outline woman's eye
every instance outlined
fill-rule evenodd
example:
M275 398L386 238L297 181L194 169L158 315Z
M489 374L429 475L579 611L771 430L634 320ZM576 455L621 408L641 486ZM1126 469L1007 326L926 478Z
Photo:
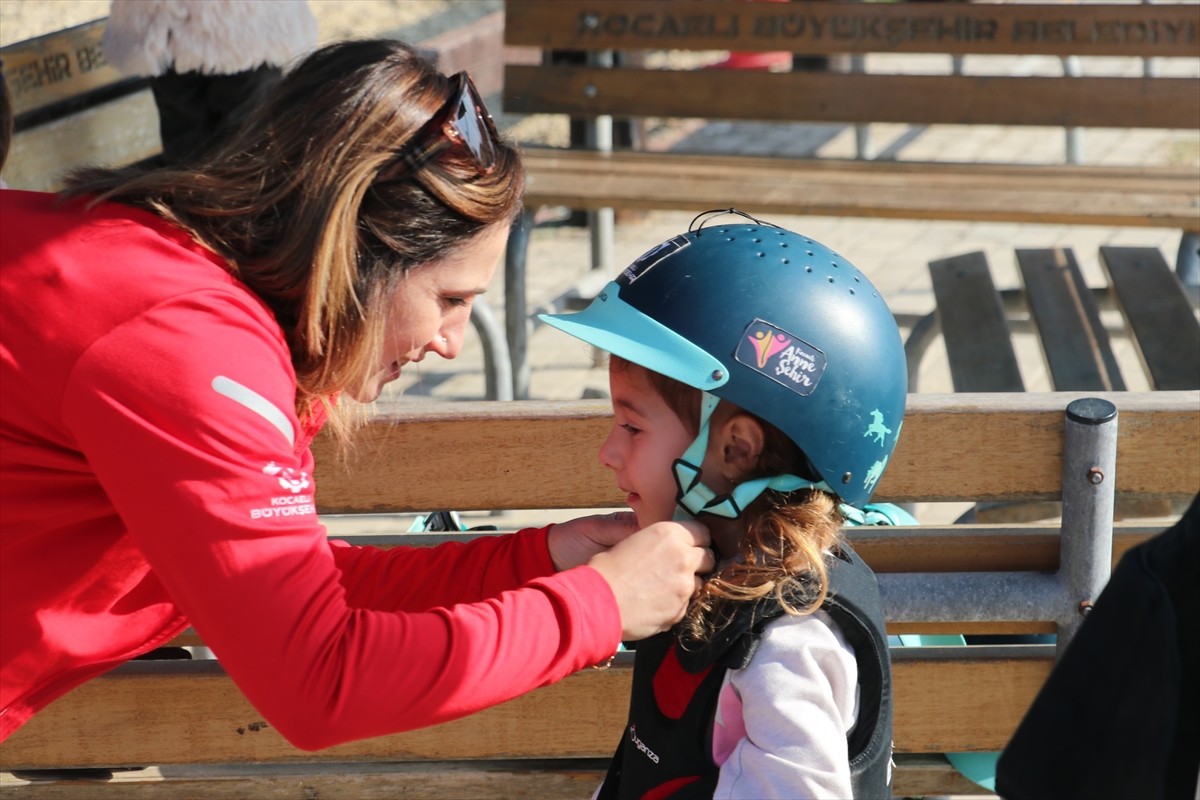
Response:
M462 297L447 296L442 299L448 305L454 307L464 307L469 305L470 301L468 298Z

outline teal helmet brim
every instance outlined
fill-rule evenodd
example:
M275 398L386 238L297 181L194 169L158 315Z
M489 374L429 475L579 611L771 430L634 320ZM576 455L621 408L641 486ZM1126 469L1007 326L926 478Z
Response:
M665 326L624 302L620 297L620 285L613 280L605 286L588 307L579 312L568 314L540 314L539 319L551 326L607 352L696 388L707 391L723 385L728 379L728 374L720 361L702 349Z

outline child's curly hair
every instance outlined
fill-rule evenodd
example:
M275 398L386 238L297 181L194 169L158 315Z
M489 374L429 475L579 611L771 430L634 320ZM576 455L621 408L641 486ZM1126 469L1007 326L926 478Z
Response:
M705 641L731 618L727 604L774 597L789 615L809 614L819 609L828 591L827 559L841 541L843 520L835 495L821 490L803 489L791 492L766 491L743 512L746 526L737 555L705 581L680 624L682 634L692 640ZM754 415L750 415L764 428L764 447L754 474L746 478L790 473L814 481L818 480L807 458L793 442L774 426ZM700 390L612 355L609 362L616 371L635 367L644 370L652 385L693 434L699 431Z

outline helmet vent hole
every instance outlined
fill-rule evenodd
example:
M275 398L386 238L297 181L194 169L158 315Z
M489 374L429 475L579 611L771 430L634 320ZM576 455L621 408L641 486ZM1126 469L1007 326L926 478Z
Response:
M835 269L839 268L840 265L836 262L831 262L831 266Z
M782 260L781 258L781 263L785 265L790 264L790 259L784 258Z
M806 250L806 255L811 256L815 255L814 254L813 251L809 250L807 252Z
M852 288L850 288L849 291L850 295L854 295L855 294L855 290Z
M834 277L830 276L828 279L828 282L832 284L832 283L836 282L835 281Z
M812 267L810 266L806 266L804 270L808 273L812 273L813 271Z
M762 242L762 239L760 238L754 238L752 241L757 244Z
M757 253L757 257L761 258L765 257L765 253L760 251L760 252Z

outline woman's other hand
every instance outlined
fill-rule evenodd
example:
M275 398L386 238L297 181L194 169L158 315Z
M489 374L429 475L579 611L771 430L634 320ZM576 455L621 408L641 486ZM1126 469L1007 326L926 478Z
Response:
M627 538L638 530L635 515L630 510L604 514L590 515L554 525L549 530L547 544L556 570L561 571L588 563L593 556L608 549Z

